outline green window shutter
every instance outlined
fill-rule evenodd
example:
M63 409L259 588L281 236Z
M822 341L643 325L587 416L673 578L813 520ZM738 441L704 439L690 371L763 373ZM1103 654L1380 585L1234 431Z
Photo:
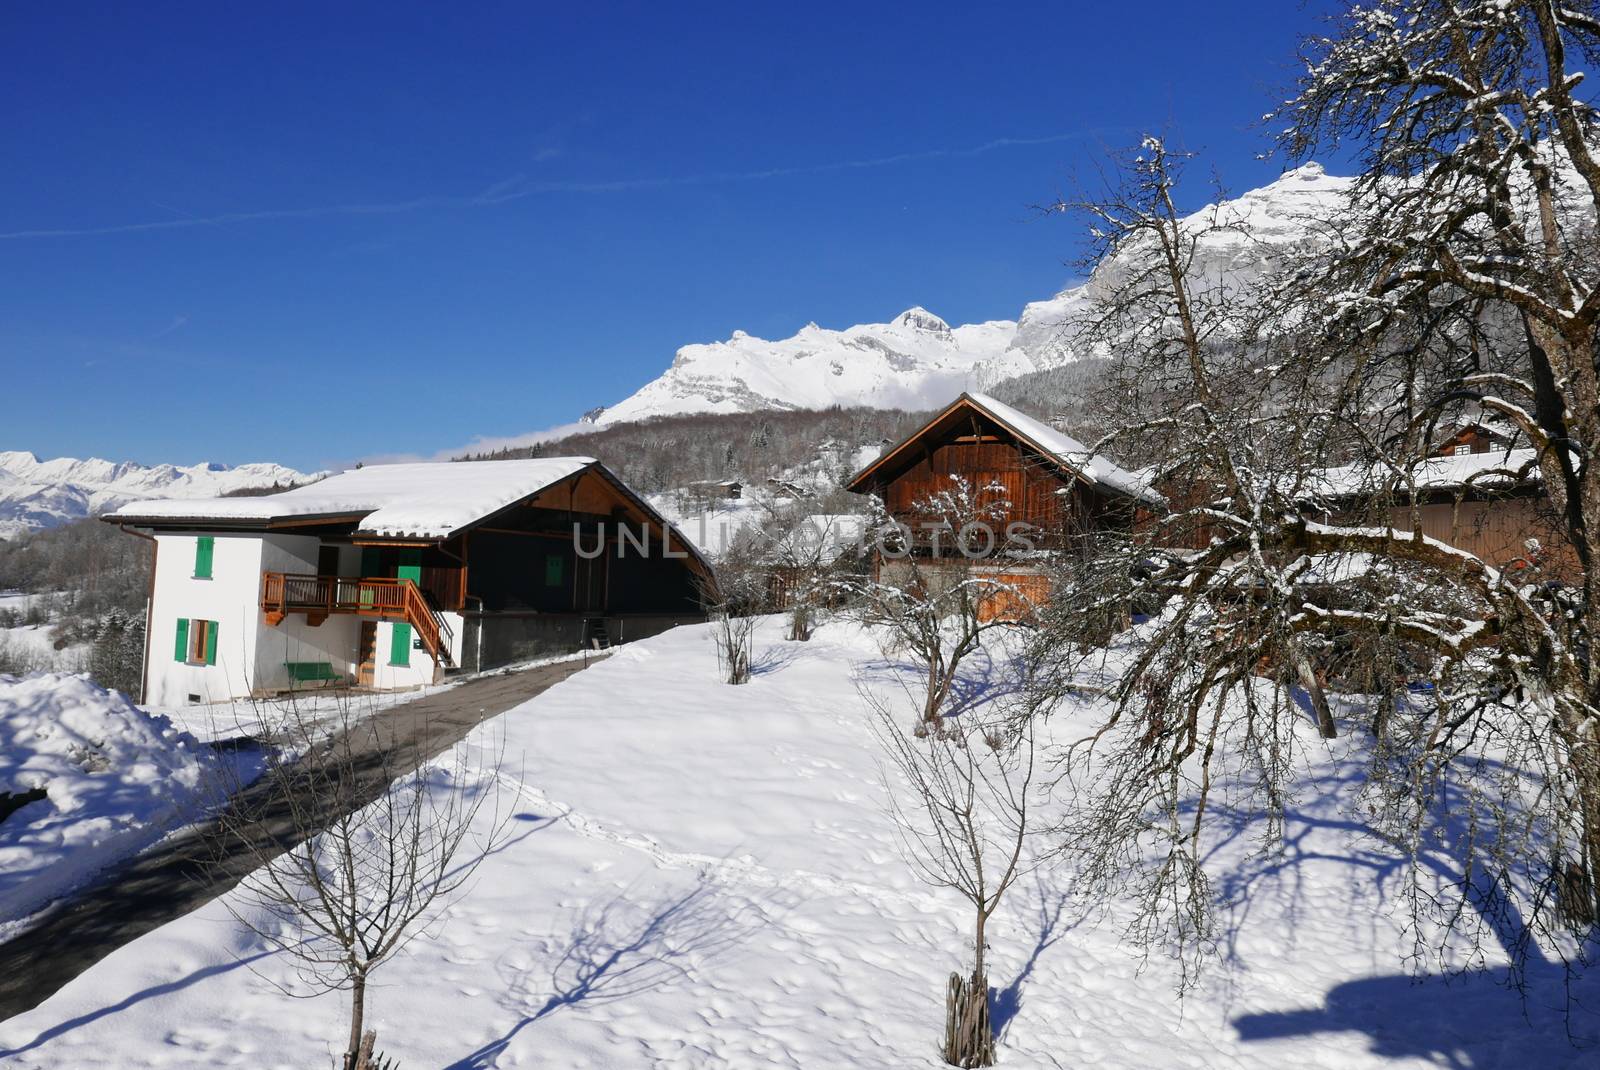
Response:
M206 657L206 664L211 665L216 664L217 652L218 622L213 620L207 622Z
M545 582L547 586L557 587L562 585L564 576L564 558L558 554L547 554L545 561Z
M188 644L189 622L188 618L179 618L176 623L175 654L175 660L179 662L186 662L188 657Z
M194 574L195 578L211 578L213 569L214 543L214 537L205 536L197 538L195 566Z
M394 623L392 627L390 662L390 666L408 666L411 649L411 625L404 623Z

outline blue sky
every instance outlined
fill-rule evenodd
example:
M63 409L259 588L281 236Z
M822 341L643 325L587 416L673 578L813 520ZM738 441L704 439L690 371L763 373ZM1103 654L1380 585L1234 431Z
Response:
M1313 16L1290 0L1211 5L1153 0L1144 4L916 5L893 11L869 5L659 4L7 5L0 9L0 123L8 166L0 169L0 449L157 462L275 460L306 468L382 454L423 454L565 423L593 406L617 401L665 369L678 345L726 338L734 329L778 338L813 320L829 327L883 320L920 303L953 323L1009 317L1068 282L1077 237L1070 222L1033 213L1142 131L1155 128L1198 150L1234 191L1265 183L1280 170L1255 123L1291 77L1295 40Z

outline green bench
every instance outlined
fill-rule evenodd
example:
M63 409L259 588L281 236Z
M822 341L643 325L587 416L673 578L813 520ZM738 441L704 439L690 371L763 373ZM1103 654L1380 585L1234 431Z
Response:
M284 662L291 684L327 684L341 681L343 677L335 671L331 662L320 661L320 662Z

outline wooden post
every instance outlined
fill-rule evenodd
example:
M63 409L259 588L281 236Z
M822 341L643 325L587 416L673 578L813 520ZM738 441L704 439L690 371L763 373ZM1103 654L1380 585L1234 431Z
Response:
M949 1065L964 1068L993 1067L995 1058L992 1026L989 1012L986 979L977 973L967 980L953 971L947 986L946 1026L943 1059Z

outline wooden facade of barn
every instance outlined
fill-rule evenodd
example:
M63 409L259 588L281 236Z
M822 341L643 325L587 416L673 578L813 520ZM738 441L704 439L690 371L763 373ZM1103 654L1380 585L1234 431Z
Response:
M1090 458L1086 448L1062 433L983 394L963 394L915 432L892 446L848 482L847 490L880 497L888 514L909 530L910 554L925 562L977 557L960 563L1011 589L998 592L986 611L989 616L1022 619L1049 596L1046 570L1035 563L1038 553L1070 552L1079 541L1103 530L1129 530L1140 505L1155 506L1159 500L1140 490L1137 478L1101 459ZM937 530L950 519L947 511L929 505L964 483L983 515L985 529L967 538L965 556L953 532Z
M1362 526L1383 525L1402 533L1420 529L1422 534L1468 552L1500 569L1526 570L1535 565L1549 577L1570 582L1578 576L1578 562L1548 499L1531 448L1510 449L1505 435L1479 424L1468 424L1447 435L1431 456L1416 464L1409 481L1400 482L1385 470L1347 468L1327 470L1317 507L1322 519L1336 524Z

